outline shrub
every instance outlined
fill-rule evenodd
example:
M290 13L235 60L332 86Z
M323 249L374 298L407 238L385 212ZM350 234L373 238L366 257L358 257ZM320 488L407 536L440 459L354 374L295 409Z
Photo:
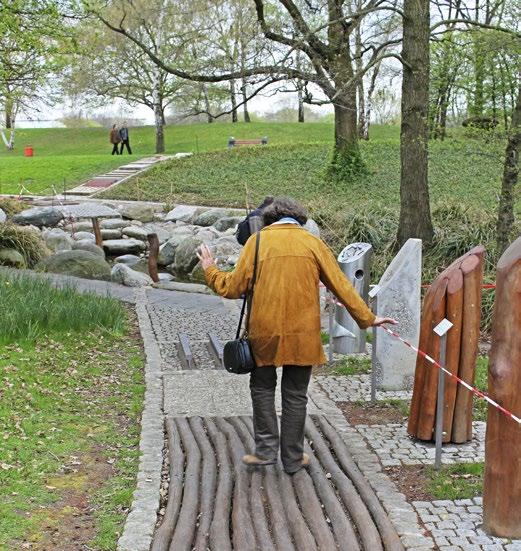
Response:
M24 256L26 263L30 268L42 259L50 255L50 252L46 246L44 241L39 233L33 229L19 226L9 223L0 224L0 248L14 249Z
M47 280L21 274L11 275L0 273L0 330L0 342L7 343L28 340L33 341L44 335L63 332L77 332L99 328L112 332L120 332L124 329L125 312L123 306L116 300L88 294L78 294L72 286L56 288Z
M0 209L4 211L8 218L9 218L19 213L28 207L21 201L15 199L9 198L0 198Z

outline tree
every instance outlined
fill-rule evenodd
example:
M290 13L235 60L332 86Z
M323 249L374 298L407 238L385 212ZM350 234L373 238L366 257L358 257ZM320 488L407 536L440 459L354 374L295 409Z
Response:
M400 246L411 237L420 238L426 243L431 243L434 233L431 219L428 180L428 130L427 115L429 95L429 69L430 7L429 0L404 0L402 59L403 59L403 69L401 111L402 117L400 147L401 169L400 190L401 205L397 240Z
M510 243L514 221L514 192L517 184L519 171L519 158L521 146L521 73L518 77L518 88L516 105L513 111L512 119L506 148L501 193L498 211L497 234L497 243L498 253L502 254L506 249Z

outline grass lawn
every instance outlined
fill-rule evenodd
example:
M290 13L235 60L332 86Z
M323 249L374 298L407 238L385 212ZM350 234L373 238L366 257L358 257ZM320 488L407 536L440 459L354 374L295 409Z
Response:
M139 420L144 389L143 378L143 354L132 316L116 301L76 294L69 290L59 291L33 280L17 280L0 272L0 308L5 311L7 301L13 313L11 320L24 315L12 330L12 323L0 324L0 371L3 383L0 395L0 550L13 551L28 548L57 549L76 548L79 543L97 551L114 549L132 498L138 461ZM66 309L77 320L74 326L67 317ZM36 295L33 301L27 301L30 288Z

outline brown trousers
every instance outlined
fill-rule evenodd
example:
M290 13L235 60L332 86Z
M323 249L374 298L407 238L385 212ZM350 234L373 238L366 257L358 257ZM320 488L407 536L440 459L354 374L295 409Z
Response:
M256 451L257 457L268 460L277 458L280 444L281 458L285 472L294 473L300 469L303 454L307 399L307 391L311 375L312 368L300 366L284 366L281 384L282 408L280 437L275 405L275 392L277 381L276 367L261 367L254 369L250 376L250 388L252 401Z

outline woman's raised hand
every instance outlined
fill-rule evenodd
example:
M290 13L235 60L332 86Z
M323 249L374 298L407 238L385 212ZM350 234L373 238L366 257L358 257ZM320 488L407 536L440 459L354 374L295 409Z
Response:
M395 325L398 323L395 319L386 317L378 317L378 315L372 325L373 327L377 327L386 324Z
M212 253L206 244L202 244L197 252L197 257L200 259L203 270L205 270L211 266L215 265L215 260Z

